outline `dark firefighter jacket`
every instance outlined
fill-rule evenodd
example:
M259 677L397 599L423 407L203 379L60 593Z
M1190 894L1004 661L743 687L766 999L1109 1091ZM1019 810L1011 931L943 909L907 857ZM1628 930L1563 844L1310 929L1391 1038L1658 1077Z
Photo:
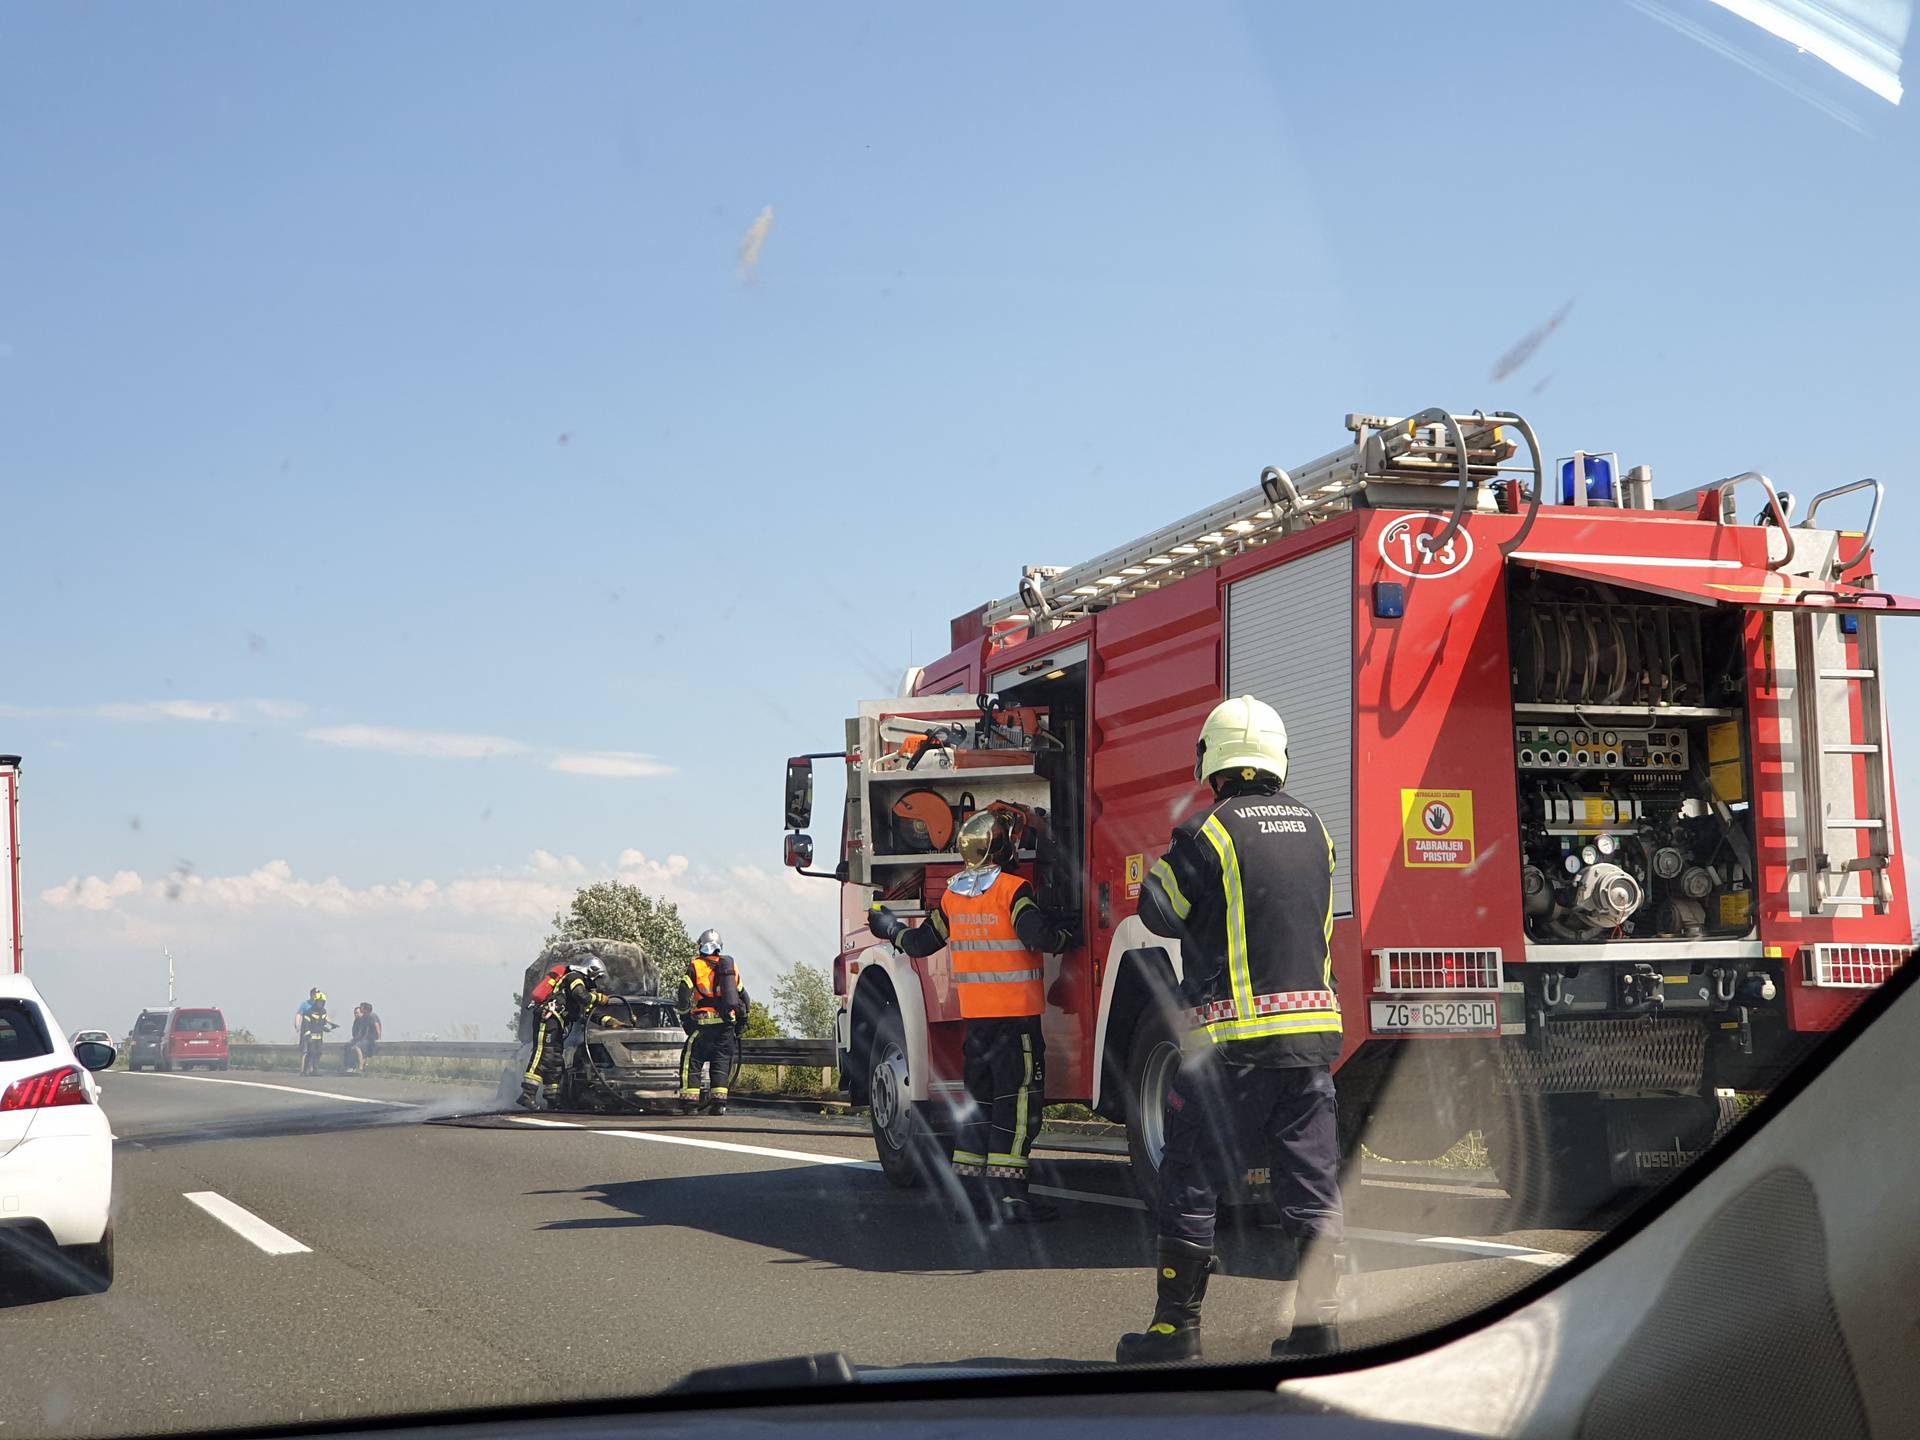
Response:
M1234 1063L1273 1067L1332 1064L1341 1049L1341 1023L1331 965L1333 843L1318 816L1270 780L1235 781L1223 797L1176 828L1167 854L1155 864L1143 887L1137 914L1150 931L1182 940L1183 992L1192 1009L1189 1019Z
M583 1020L596 1025L604 1025L610 1021L618 1023L622 1017L607 1008L614 997L593 989L582 974L570 971L557 985L548 1005L564 1027Z

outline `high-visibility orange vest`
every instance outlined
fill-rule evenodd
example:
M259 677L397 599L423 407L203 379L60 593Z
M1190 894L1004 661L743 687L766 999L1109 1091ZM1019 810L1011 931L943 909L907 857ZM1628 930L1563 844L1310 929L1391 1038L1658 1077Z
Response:
M1018 941L1011 910L1024 881L1004 871L982 894L969 896L948 888L939 901L947 923L951 973L957 989L962 1018L1003 1018L1041 1015L1045 1009L1044 958Z
M691 962L691 976L696 995L693 1013L696 1017L703 1015L717 1015L721 996L717 966L712 962L720 957L696 957ZM736 995L742 983L737 960L734 965Z

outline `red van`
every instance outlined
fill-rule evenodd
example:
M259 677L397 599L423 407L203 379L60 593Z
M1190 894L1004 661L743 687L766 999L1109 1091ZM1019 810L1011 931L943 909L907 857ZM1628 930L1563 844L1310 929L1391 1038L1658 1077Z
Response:
M128 1068L136 1071L148 1065L160 1070L185 1069L195 1065L222 1070L229 1068L228 1033L221 1010L211 1008L175 1008L169 1011L151 1010L142 1011L134 1025L127 1048Z

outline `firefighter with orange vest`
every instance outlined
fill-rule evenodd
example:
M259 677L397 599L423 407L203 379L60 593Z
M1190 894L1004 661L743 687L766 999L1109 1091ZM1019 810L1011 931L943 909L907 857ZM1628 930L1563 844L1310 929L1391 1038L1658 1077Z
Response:
M695 955L688 963L684 994L687 1037L681 1053L679 1097L684 1107L703 1106L711 1114L725 1114L730 1093L730 1084L739 1060L739 1035L746 1019L746 1005L741 993L738 965L724 950L720 931L709 927L698 938ZM708 1074L708 1088L703 1092L700 1084L703 1068Z
M958 849L965 868L951 879L937 906L914 928L876 901L869 912L870 931L908 956L925 957L948 948L953 982L966 1026L963 1046L964 1082L972 1104L952 1157L953 1171L973 1217L984 1222L1028 1223L1053 1219L1057 1208L1030 1194L1028 1150L1039 1128L1044 1100L1044 954L1067 951L1075 939L1070 927L1044 915L1029 883L1014 873L1020 816L998 806L974 814L959 828Z
M1279 715L1262 701L1242 695L1212 709L1197 744L1195 778L1208 780L1215 801L1175 829L1170 847L1144 883L1137 914L1149 931L1179 940L1189 1030L1181 1065L1166 1094L1164 1152L1159 1174L1157 1303L1147 1329L1121 1338L1116 1357L1124 1363L1198 1358L1200 1309L1215 1260L1213 1247L1218 1199L1233 1175L1267 1164L1281 1227L1296 1248L1293 1316L1283 1318L1274 1356L1321 1353L1336 1346L1343 1219L1338 1180L1340 1153L1331 1067L1341 1051L1342 1029L1331 965L1333 843L1318 816L1282 789L1288 772L1287 733Z

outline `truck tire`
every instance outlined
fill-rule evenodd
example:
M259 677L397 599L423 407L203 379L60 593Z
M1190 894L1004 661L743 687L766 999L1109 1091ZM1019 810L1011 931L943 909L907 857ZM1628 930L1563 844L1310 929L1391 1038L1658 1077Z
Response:
M915 1189L947 1167L947 1154L923 1107L907 1098L906 1081L908 1065L903 1026L898 1011L889 1006L881 1010L874 1023L868 1064L869 1118L881 1169L893 1186Z
M1607 1129L1601 1099L1592 1095L1528 1096L1509 1092L1490 1108L1482 1133L1492 1171L1510 1199L1503 1219L1503 1229L1552 1228L1578 1223L1611 1200L1615 1193L1608 1151Z
M1132 1184L1152 1215L1158 1203L1160 1162L1164 1146L1164 1125L1166 1094L1180 1063L1180 1039L1167 1012L1158 1005L1145 1006L1129 1040L1126 1065L1126 1126Z

